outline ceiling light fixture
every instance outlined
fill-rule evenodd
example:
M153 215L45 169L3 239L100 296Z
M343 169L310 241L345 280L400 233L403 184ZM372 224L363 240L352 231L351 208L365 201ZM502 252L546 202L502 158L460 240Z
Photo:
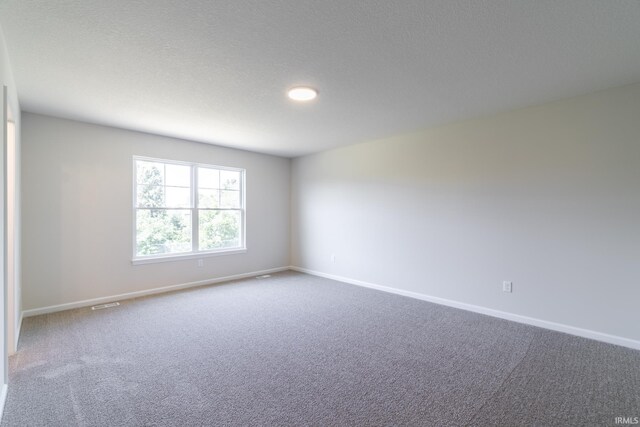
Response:
M294 87L290 89L287 93L288 97L293 100L303 102L310 101L316 98L318 94L317 90L310 87L298 86L299 87Z

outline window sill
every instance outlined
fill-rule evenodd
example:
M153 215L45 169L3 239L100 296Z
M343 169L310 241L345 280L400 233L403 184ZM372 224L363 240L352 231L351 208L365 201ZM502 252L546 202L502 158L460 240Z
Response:
M131 261L132 265L139 265L146 264L188 260L195 259L199 259L218 256L231 255L244 253L248 252L246 248L238 248L240 249L235 249L211 252L204 252L168 255L140 258L135 258Z

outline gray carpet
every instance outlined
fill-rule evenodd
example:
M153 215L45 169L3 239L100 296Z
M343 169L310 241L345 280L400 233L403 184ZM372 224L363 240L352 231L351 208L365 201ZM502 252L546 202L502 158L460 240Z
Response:
M218 425L251 426L370 426L615 425L615 416L640 416L640 352L415 300L287 271L262 280L252 279L122 302L122 306L100 311L80 309L25 319L17 355L10 359L10 386L2 426L191 426Z

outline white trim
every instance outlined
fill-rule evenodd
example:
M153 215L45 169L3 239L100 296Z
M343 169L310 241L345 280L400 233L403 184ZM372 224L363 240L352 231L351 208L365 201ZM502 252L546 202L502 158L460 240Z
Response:
M7 98L7 86L3 84L3 112L2 123L0 126L3 130L2 141L2 175L1 179L2 207L1 219L2 223L1 227L3 239L2 248L2 290L3 296L2 298L3 306L1 310L1 318L3 347L2 358L2 382L8 382L8 374L9 336L10 335L8 326L13 325L13 321L10 322L8 314L9 310L8 291L8 233L8 223L7 219L8 211L8 201L6 191L6 185L8 177L7 167L7 157L8 129L6 125L8 121L8 110L9 106ZM6 390L3 389L2 395L3 403L6 396Z
M23 311L24 317L28 317L78 308L86 307L115 301L119 301L184 289L215 284L240 279L289 270L291 267L286 266L240 274L185 283L144 290L109 296L90 299L50 306L26 310Z
M212 256L243 253L247 251L246 242L246 169L242 168L215 165L184 161L132 155L132 165L133 169L132 178L132 211L133 215L132 228L132 265L172 261L178 259L198 258L202 256ZM137 212L146 209L182 210L191 212L191 251L172 254L164 254L145 256L137 256ZM190 170L190 208L172 208L168 207L148 208L138 208L137 203L137 192L138 188L137 175L137 161L160 163L164 165L173 165L188 166ZM232 211L240 211L241 215L240 246L228 249L204 250L199 250L199 238L198 217L201 210ZM240 173L239 191L242 205L238 208L198 208L198 188L197 168L205 168L220 171L231 171Z
M141 258L135 258L131 261L132 265L141 265L145 264L166 262L205 258L209 257L229 255L240 254L248 252L246 248L240 248L234 249L216 251L194 252L190 252L183 254L179 254L159 256L152 256Z
M19 321L16 330L15 335L16 351L18 345L21 332L22 324L24 316L24 312L22 310L20 313Z
M640 341L568 325L511 313L470 304L400 289L385 286L362 281L341 276L329 274L295 266L290 266L291 270L355 285L413 298L477 313L521 323L556 331L630 348L640 350Z
M3 384L1 389L0 392L0 420L2 420L2 418L6 402L8 391L8 386L7 384Z

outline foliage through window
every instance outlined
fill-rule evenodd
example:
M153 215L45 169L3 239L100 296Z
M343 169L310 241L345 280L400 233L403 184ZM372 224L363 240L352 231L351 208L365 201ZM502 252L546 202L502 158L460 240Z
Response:
M174 162L163 160L134 158L136 183L134 204L136 232L135 241L135 258L156 257L171 255L244 249L244 170L215 166Z

